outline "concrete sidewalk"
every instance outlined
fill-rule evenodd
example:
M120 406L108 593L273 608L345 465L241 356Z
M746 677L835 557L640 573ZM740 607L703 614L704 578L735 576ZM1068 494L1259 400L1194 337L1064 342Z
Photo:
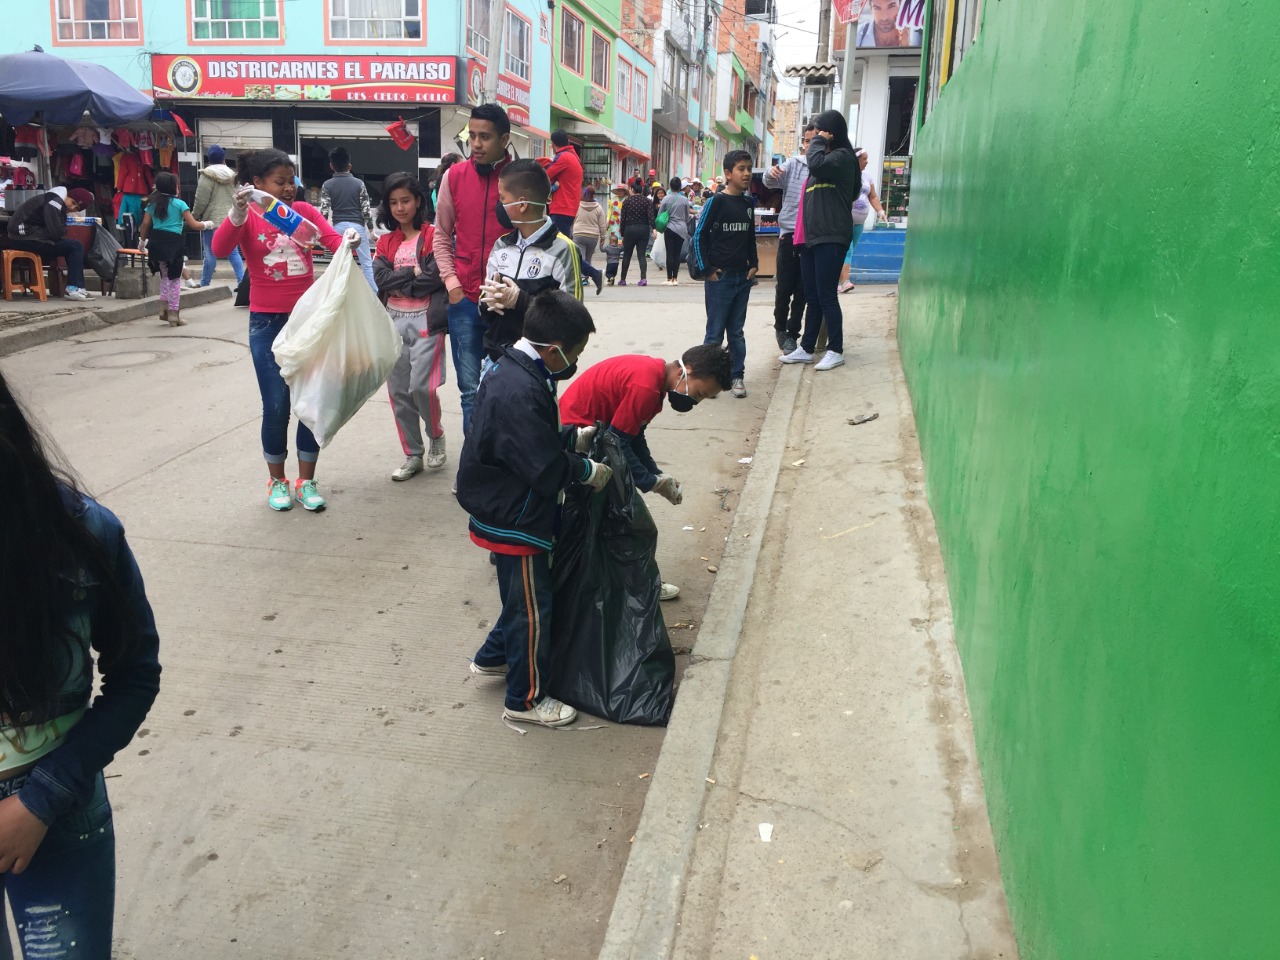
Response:
M610 922L600 960L790 960L814 958L888 960L981 960L1016 957L985 808L940 555L925 493L912 413L896 350L896 294L874 286L845 299L848 367L824 374L800 366L782 369L698 640L683 682ZM873 411L879 418L857 426L847 421Z
M34 297L19 296L11 301L0 300L0 357L106 327L111 325L158 315L161 301L159 295L133 300L119 300L112 296L94 294L89 301L78 301L61 298L50 298L42 302ZM233 290L226 280L216 278L208 287L182 290L180 303L184 310L225 300L232 296ZM159 286L154 277L152 286Z

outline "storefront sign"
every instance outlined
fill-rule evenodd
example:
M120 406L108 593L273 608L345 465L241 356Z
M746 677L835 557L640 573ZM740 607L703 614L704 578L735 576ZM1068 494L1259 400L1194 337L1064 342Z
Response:
M153 90L157 98L188 99L212 99L331 102L434 103L446 104L465 102L459 58L442 56L254 56L230 54L226 55L152 55Z
M850 13L860 9L856 31L856 47L862 49L897 48L919 48L922 44L926 0L850 0Z
M529 83L503 71L497 78L497 102L505 108L512 123L521 126L528 126L530 122L531 87ZM470 103L474 105L484 101L485 64L473 59L468 62L467 89Z
M589 105L591 110L598 113L604 110L606 103L606 98L603 92L595 88L592 88Z

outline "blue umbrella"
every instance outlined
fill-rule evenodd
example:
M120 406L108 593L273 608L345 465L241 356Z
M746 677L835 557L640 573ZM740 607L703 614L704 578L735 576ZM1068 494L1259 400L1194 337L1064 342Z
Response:
M98 126L116 126L149 118L154 108L153 101L105 67L85 61L66 60L47 54L38 45L33 51L0 56L0 115L10 124L16 126L28 123L39 114L48 125L72 125L80 123L86 112Z

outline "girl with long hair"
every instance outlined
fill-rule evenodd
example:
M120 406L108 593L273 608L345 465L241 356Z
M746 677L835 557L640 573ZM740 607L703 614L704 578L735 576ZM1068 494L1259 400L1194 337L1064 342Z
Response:
M426 197L415 175L407 172L392 174L385 182L377 217L379 224L390 231L378 239L373 266L378 292L405 345L387 382L392 408L406 461L390 475L393 481L406 481L424 469L424 452L428 469L439 469L447 460L438 389L446 381L445 342L448 328L447 295L433 252L434 226L424 224ZM424 447L421 425L425 420L430 438L429 450Z
M258 205L249 201L255 188L287 204L319 230L319 242L335 255L344 245L355 246L360 239L353 229L340 236L314 206L294 199L297 188L294 165L287 154L277 149L265 149L239 156L240 175L249 182L236 191L229 214L215 232L211 246L216 257L225 257L239 245L251 278L249 297L249 344L263 406L261 441L269 472L268 505L276 511L290 510L295 498L307 511L322 511L326 505L314 478L320 448L310 429L299 420L296 432L298 476L292 489L285 473L291 395L274 357L271 346L300 298L315 280L311 249L266 221Z
M160 286L161 296L160 318L162 322L174 327L186 325L179 312L184 260L183 226L198 232L214 230L213 222L196 220L187 204L178 197L178 179L173 173L163 172L156 175L154 191L145 206L138 243L147 249L150 272L161 274Z
M841 267L853 236L852 205L858 194L861 178L859 164L849 140L846 121L840 111L830 110L819 114L813 121L816 127L807 155L809 173L792 243L800 248L800 264L806 299L806 318L801 342L794 351L779 358L783 363L811 363L819 332L825 319L829 347L814 369L825 371L844 364L843 349L843 321L838 291Z
M854 254L872 208L876 211L878 219L882 222L888 222L887 215L878 197L872 177L867 173L868 155L866 150L855 147L854 152L858 161L861 181L860 192L851 209L853 229L852 239L842 268L838 290L841 294L851 292L856 285L848 278L852 269Z
M56 466L0 373L0 492L7 506L0 513L0 882L9 900L24 956L106 960L111 957L115 878L115 837L103 769L136 734L159 690L158 634L139 571L116 516L80 491L68 473ZM95 678L95 656L101 694L90 704Z

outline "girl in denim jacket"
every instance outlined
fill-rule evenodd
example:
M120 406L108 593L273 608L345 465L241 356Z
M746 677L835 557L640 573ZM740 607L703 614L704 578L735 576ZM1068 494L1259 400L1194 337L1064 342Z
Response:
M149 711L159 689L158 636L140 574L116 516L77 490L72 480L52 467L38 438L0 374L0 494L8 505L0 514L0 881L11 905L24 957L55 956L75 960L110 960L112 939L115 876L113 824L102 769L130 742ZM95 655L102 688L91 705Z

